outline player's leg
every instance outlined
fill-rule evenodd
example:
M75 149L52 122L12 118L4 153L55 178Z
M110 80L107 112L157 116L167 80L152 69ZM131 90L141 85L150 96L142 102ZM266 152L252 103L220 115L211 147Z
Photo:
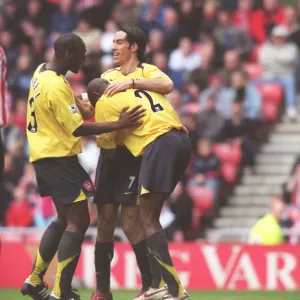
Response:
M76 300L81 298L74 293L71 288L72 279L81 253L81 247L85 233L89 226L90 220L87 201L83 199L77 199L82 201L80 201L65 205L62 208L67 222L67 226L61 238L58 248L58 265L54 288L50 298L51 300L60 299L72 299Z
M146 291L150 287L152 282L152 278L150 266L147 254L147 249L146 242L140 222L139 215L139 205L122 204L121 211L121 220L122 228L131 245L136 256L137 264L139 268L141 274L142 282L142 291Z
M150 254L157 263L156 266L159 270L162 277L168 286L168 290L172 295L177 297L183 295L184 289L180 281L177 273L172 261L168 248L168 242L162 229L159 219L163 203L167 196L166 194L154 193L144 194L141 198L140 216L143 230L144 234L147 239L147 245L149 249Z
M48 227L44 233L41 240L31 273L25 282L23 286L21 291L23 295L28 295L34 297L34 299L38 299L39 296L41 300L42 299L47 299L47 289L43 281L43 277L47 270L50 263L54 257L57 251L59 243L63 233L65 230L67 223L60 206L56 206L57 213L57 217Z
M2 141L1 130L1 126L0 129L0 193L1 191L3 178L4 170L4 146Z
M185 171L190 161L191 149L190 140L183 131L172 130L163 135L146 147L144 154L139 180L140 208L140 217L144 234L147 239L147 245L152 256L156 260L158 268L162 277L168 286L170 294L165 296L164 299L188 299L189 297L182 285L173 264L168 248L168 242L162 229L159 219L163 203L174 189L179 180L183 177Z
M105 205L97 205L98 218L97 229L97 237L95 247L95 259L96 281L96 285L97 291L93 295L91 299L94 300L101 296L100 300L101 299L113 299L110 290L110 280L111 262L113 258L114 254L114 244L113 239L116 222L119 206L119 204L107 204Z

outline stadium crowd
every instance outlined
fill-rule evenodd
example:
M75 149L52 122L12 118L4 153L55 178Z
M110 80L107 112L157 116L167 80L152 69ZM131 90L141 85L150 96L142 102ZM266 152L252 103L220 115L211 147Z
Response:
M78 74L68 74L68 79L76 95L86 91L87 83L113 66L112 53L112 41L119 22L131 22L141 26L148 38L147 55L148 61L170 76L176 89L167 97L190 132L194 153L185 181L179 184L166 205L162 215L169 239L176 237L175 232L182 232L185 239L193 238L192 230L197 230L200 216L204 214L214 214L222 203L222 197L237 181L242 170L253 171L255 154L264 134L261 129L263 124L276 121L280 111L280 105L265 101L261 87L263 83L275 84L284 95L284 109L288 120L292 121L297 118L296 97L300 85L295 76L300 70L299 58L300 32L297 8L283 6L276 0L253 1L249 0L230 1L198 0L154 0L148 1L136 0L47 0L3 0L0 14L0 43L6 52L8 63L8 82L10 105L10 125L4 129L5 160L4 190L0 203L0 224L4 226L47 226L54 217L54 208L50 198L40 198L37 189L33 167L28 161L28 149L26 139L26 112L28 91L31 78L36 67L53 55L52 43L61 33L74 32L83 39L87 47L87 62ZM92 137L84 138L83 153L79 156L82 164L93 178L99 153ZM91 205L92 225L96 222L95 212ZM294 188L291 182L287 188Z

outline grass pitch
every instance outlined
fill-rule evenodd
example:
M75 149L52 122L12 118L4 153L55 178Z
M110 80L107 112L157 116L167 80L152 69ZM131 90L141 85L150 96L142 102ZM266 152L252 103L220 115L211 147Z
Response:
M227 292L223 291L211 292L195 292L190 292L191 300L300 300L300 292L281 292L283 293L275 292ZM18 290L0 289L0 300L28 300L32 298L23 297ZM137 293L138 292L132 291L113 291L114 300L132 300ZM89 300L93 291L83 290L80 293L83 300Z

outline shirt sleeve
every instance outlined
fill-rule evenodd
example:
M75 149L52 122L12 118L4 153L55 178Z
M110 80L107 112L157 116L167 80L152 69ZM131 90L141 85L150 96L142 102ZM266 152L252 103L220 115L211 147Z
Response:
M66 89L62 88L53 87L47 91L47 97L49 105L53 111L56 118L60 125L65 129L68 134L72 135L75 130L82 125L83 121L82 117L77 107L75 97L72 92L67 91Z
M119 118L119 116L116 110L111 107L106 101L103 101L99 100L96 106L96 110L95 114L96 118L96 122L100 123L117 121ZM106 133L100 135L96 137L96 141L97 145L99 148L108 149L116 149L118 143L117 138L117 133L115 130L114 132Z
M150 67L145 68L144 75L145 78L150 79L160 79L172 81L171 80L164 72L163 73L160 69L153 65L148 66Z

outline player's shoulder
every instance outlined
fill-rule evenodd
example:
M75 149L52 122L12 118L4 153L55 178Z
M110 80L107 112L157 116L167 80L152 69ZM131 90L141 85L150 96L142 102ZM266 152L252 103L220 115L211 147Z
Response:
M159 70L155 65L146 63L140 63L138 67L142 69L142 70L146 72L155 70Z
M118 67L110 69L105 72L101 74L101 78L108 79L111 77L113 77L115 74L120 72L120 67Z

